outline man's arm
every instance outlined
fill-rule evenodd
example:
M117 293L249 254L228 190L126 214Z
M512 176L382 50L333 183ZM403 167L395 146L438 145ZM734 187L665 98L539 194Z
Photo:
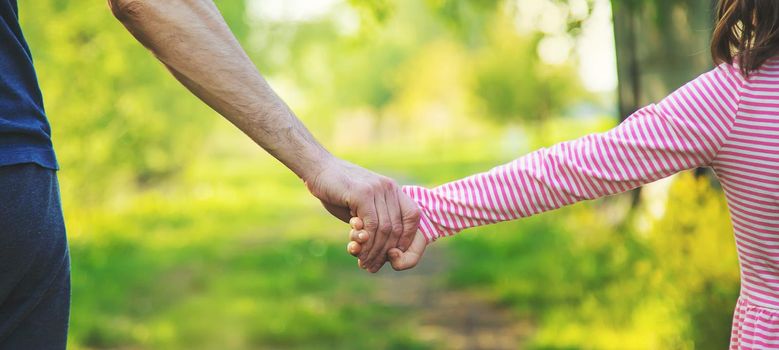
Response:
M209 0L109 0L110 9L140 43L146 46L172 73L187 88L246 134L305 181L310 191L319 198L330 212L346 222L354 214L364 219L368 231L374 234L363 257L368 270L378 270L385 261L387 249L397 246L405 251L417 229L419 212L414 202L404 195L393 181L336 158L320 145L284 102L278 97L255 67L230 30L213 2Z

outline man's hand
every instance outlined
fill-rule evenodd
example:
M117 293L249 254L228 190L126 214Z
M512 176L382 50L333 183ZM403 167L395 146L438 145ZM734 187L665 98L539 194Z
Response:
M410 246L418 227L420 212L415 202L402 192L399 186L390 179L336 158L330 158L325 164L321 172L306 182L307 187L313 195L320 199L327 210L333 215L346 222L353 216L362 218L367 237L362 251L359 255L362 268L374 273L378 271L387 260L387 254L393 248L403 252Z
M394 270L399 271L410 269L414 267L418 264L422 257L426 248L427 244L426 240L421 232L417 232L408 250L404 252L396 248L389 249L388 256L390 263ZM364 244L368 241L369 237L368 233L363 230L364 226L362 221L357 217L353 217L350 222L352 229L350 233L350 242L347 247L347 251L354 256L358 256L362 250Z

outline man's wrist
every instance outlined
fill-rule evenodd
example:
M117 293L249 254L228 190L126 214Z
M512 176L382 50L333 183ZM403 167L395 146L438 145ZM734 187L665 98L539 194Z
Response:
M300 179L307 183L316 180L319 175L329 168L333 167L340 160L322 147L318 147L308 152L303 157L305 160L304 164L299 167L299 169L292 169Z

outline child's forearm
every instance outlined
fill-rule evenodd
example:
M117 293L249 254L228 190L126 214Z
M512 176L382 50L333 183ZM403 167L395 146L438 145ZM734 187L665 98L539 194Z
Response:
M597 198L626 191L686 169L709 165L715 160L734 125L742 80L734 67L721 66L684 86L659 103L641 109L615 128L607 132L594 134L539 150L492 170L431 189L408 186L403 190L416 200L422 210L421 229L429 241L472 227L525 217L571 204L578 201Z
M596 198L606 195L627 190L638 186L637 182L626 181L619 184L613 183L609 186L604 186L582 176L580 169L569 169L576 164L556 159L565 155L555 153L555 148L565 146L561 144L551 149L542 149L497 168L431 189L415 186L404 187L404 191L416 201L422 210L421 229L429 241L445 236L452 235L464 229L526 217L565 206L583 200ZM607 174L591 174L596 177L603 177Z
M603 145L599 143L609 139L608 134L589 136L579 140L559 144L551 148L544 148L486 172L448 183L432 189L415 186L407 186L402 190L416 201L422 212L420 228L429 242L444 236L450 236L464 229L522 218L563 207L580 201L598 198L627 191L672 174L680 170L700 166L701 162L681 162L673 166L661 167L644 160L639 164L633 162L641 157L631 152L612 157L599 155L597 149L602 147L619 148L618 144Z

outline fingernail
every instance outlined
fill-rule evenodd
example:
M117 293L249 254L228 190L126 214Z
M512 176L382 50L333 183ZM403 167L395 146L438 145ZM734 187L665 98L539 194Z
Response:
M358 232L358 237L361 241L365 241L367 238L367 233L365 232L360 232L359 234Z

